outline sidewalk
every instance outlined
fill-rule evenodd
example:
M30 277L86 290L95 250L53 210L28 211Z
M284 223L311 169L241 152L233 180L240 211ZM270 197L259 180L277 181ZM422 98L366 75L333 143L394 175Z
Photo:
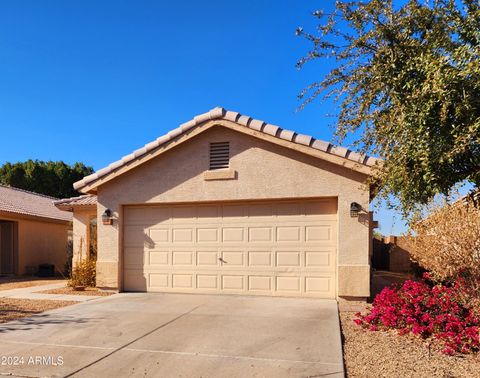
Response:
M39 293L37 292L61 288L65 287L65 282L60 282L62 283L57 283L37 286L22 288L13 289L0 291L0 298L28 299L37 300L52 300L71 301L84 302L105 297L102 296L84 295L51 294Z

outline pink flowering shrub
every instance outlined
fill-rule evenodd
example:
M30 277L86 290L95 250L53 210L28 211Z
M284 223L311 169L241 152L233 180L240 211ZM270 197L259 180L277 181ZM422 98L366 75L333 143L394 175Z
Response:
M460 280L450 286L446 286L439 284L431 286L425 281L405 281L401 287L394 286L384 288L382 292L375 297L371 311L365 315L358 313L355 323L373 331L379 330L396 329L401 335L409 333L425 338L433 337L442 345L444 353L448 354L476 352L480 350L480 319L473 314L464 301L465 284Z

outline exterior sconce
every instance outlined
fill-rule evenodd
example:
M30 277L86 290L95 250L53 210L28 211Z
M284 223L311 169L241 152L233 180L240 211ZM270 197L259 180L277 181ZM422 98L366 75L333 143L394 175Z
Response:
M103 213L101 217L102 217L102 221L103 225L112 225L113 223L113 219L112 214L110 209L106 209L104 213Z
M358 217L359 213L361 210L361 205L355 202L352 202L350 205L350 216L353 217Z

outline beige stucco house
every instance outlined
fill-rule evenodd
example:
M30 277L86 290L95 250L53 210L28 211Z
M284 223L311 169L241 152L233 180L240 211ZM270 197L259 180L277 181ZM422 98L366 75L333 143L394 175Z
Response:
M365 183L377 160L329 143L221 108L217 108L198 116L134 152L76 183L74 187L87 196L64 201L63 208L74 212L75 241L86 240L87 225L92 216L98 219L97 285L124 291L144 291L256 295L359 299L369 296L371 233L371 219L368 210L371 193ZM81 201L89 201L90 207L83 205Z
M68 234L71 227L72 215L61 211L54 206L54 198L23 190L11 187L0 185L0 275L25 274L31 274L36 273L40 264L54 265L56 273L63 273L67 259L67 252Z

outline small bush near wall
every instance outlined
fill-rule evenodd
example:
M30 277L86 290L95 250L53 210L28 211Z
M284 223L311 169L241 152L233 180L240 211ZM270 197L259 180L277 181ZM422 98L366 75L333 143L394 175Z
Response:
M82 255L83 247L83 237L79 243L79 248L78 259L72 268L70 278L68 282L68 286L75 288L76 287L96 287L96 255L90 254L84 259Z
M84 286L85 287L95 287L96 283L96 261L92 259L85 259L85 260L78 262L75 266L72 271L71 277L69 280L68 285L72 287Z
M423 338L431 338L433 342L441 346L444 353L449 354L478 352L480 348L480 318L475 315L465 298L464 294L467 289L464 280L459 280L452 285L433 284L429 281L407 281L400 287L394 286L385 288L375 299L371 311L364 315L358 314L355 323L372 331L394 329L400 334L413 334Z

